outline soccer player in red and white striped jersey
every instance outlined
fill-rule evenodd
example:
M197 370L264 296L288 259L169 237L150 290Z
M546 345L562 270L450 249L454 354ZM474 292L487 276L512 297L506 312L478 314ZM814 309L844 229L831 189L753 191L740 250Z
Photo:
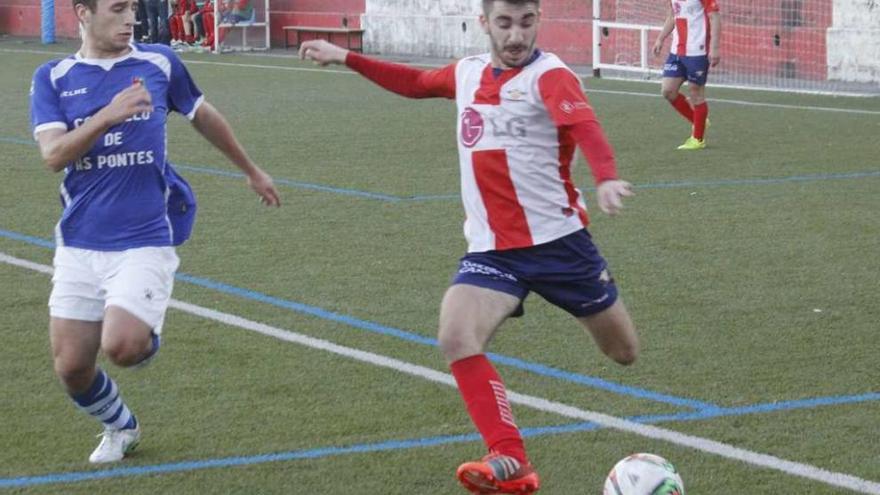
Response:
M456 472L460 482L473 493L531 494L539 489L540 480L528 458L501 379L483 352L494 333L508 317L522 315L522 301L532 290L570 314L590 332L603 352L622 365L634 362L639 348L635 328L619 296L607 265L586 230L589 221L582 193L572 184L571 169L576 147L585 154L597 186L597 202L604 213L617 214L624 198L632 194L630 184L618 178L613 151L602 130L577 76L555 55L538 50L535 46L540 17L539 0L483 0L482 27L491 39L491 53L468 57L440 69L422 70L368 58L320 40L302 43L300 54L321 64L343 63L384 88L410 98L442 97L456 100L458 108L457 136L461 174L461 191L466 214L464 229L469 248L442 302L438 339L472 419L490 451L482 460L462 464Z
M654 55L660 55L666 37L672 34L671 50L664 66L662 94L680 114L692 124L692 135L677 149L688 150L697 150L705 148L705 133L708 115L708 104L705 99L705 86L710 67L716 67L720 60L719 47L721 24L718 4L716 0L663 0L672 2L663 28L653 47ZM678 91L686 79L688 81L690 101Z

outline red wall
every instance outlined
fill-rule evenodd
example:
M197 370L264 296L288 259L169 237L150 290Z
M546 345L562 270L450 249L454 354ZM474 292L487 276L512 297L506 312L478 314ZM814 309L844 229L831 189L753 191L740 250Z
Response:
M0 32L23 36L40 36L41 32L40 0L0 0ZM55 18L56 26L56 36L69 38L78 36L75 19L73 15L72 2L61 0L56 6Z
M826 75L826 28L831 25L832 0L800 0L796 2L756 2L748 0L728 0L721 5L724 27L722 39L722 54L725 70L763 75L778 75L810 79L824 79ZM539 43L544 49L556 53L571 64L589 64L592 59L592 6L589 0L544 0L542 4L544 14ZM306 25L342 27L344 18L349 26L359 27L366 0L270 0L272 26L271 37L274 46L284 46L282 25ZM40 0L0 0L0 31L16 35L40 36ZM633 61L639 56L631 48L638 38L631 34L613 35L603 38L603 61L612 61L619 55ZM76 25L69 0L60 0L56 7L56 35L60 37L77 37ZM603 0L602 16L612 20L615 14L614 2ZM783 11L779 6L787 3L801 7L798 11ZM652 9L658 19L652 19L653 24L662 22L662 10ZM662 61L651 57L653 66L658 67ZM655 34L651 32L649 44L653 43Z
M349 27L360 27L360 15L365 12L365 0L270 0L271 16L271 37L273 46L284 46L284 36L281 27L285 25L299 25L329 27L342 27L344 18Z

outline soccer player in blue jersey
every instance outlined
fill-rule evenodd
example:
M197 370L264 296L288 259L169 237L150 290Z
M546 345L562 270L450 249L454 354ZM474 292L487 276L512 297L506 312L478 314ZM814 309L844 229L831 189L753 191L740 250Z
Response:
M118 366L129 367L144 364L158 352L164 316L171 297L174 274L179 262L174 247L187 239L194 220L195 199L188 185L172 168L166 153L166 120L171 110L190 118L193 127L243 171L249 185L267 206L281 206L272 178L252 162L236 138L228 122L202 95L179 58L167 46L131 44L137 0L72 0L84 40L77 54L42 65L34 74L31 93L32 126L44 162L52 172L65 171L60 189L63 212L56 229L53 288L50 298L50 337L56 373L77 406L104 424L103 438L88 460L97 463L120 461L140 440L140 426L107 373L95 365L99 350Z

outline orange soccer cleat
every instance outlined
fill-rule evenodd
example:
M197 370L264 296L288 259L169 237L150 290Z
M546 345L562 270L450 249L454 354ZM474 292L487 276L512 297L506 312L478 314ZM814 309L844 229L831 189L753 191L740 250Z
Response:
M485 495L496 494L529 495L535 493L540 487L540 481L538 475L530 464L523 464L510 456L495 454L489 454L480 461L463 463L457 470L457 476L461 484L472 493Z

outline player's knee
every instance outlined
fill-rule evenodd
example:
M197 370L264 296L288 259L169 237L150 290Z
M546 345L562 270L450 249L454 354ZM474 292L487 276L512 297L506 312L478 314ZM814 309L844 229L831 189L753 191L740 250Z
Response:
M147 349L145 344L132 339L119 339L106 343L102 346L102 350L107 357L117 366L126 367L135 365L141 360Z
M626 366L632 365L637 360L639 351L637 343L633 342L617 346L607 353L609 357L619 364Z
M663 87L661 91L662 96L671 102L676 100L679 94L678 88L669 88Z
M438 336L439 347L443 355L449 363L483 352L482 346L471 336L463 331L458 331L451 329L441 329Z
M54 364L54 368L56 375L69 390L78 391L85 390L92 384L94 364L77 363L73 363L56 358Z

